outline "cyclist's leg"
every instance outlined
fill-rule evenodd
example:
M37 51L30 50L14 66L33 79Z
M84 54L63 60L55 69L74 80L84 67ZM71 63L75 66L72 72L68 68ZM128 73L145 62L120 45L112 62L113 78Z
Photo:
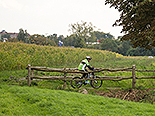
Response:
M81 77L82 78L83 78L87 77L87 73L83 73ZM78 71L85 72L84 70L80 70Z

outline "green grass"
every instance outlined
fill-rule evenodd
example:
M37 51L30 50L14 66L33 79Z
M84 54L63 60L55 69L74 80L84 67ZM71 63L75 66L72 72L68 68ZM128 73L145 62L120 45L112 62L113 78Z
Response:
M1 42L0 43L0 71L9 70L25 69L28 65L29 64L34 65L32 66L55 67L77 67L80 61L89 55L90 56L94 59L92 62L93 64L102 62L106 60L112 59L117 57L118 55L118 54L112 52L99 50L84 49L80 48L63 47L59 47L43 46L29 44L19 43L5 42L7 43ZM123 55L119 55L120 56L122 56Z
M121 57L119 58L115 58L112 60L104 61L106 62L96 63L99 65L96 67L108 68L112 69L119 68L125 68L130 67L134 64L135 64L137 69L154 69L155 71L155 59L149 59L145 57ZM24 70L13 70L9 71L5 70L6 71L0 71L0 78L2 81L0 82L4 82L4 81L10 84L21 85L27 85L27 81L22 80L22 81L16 79L17 78L22 77L26 77L28 72L26 69ZM33 81L32 85L35 86L42 88L49 88L51 89L62 88L63 82L64 81L42 80L37 81L33 80L32 83ZM132 80L130 79L131 80L113 81L104 81L104 85L103 83L102 87L116 87L127 88L131 88L132 86ZM136 87L137 89L140 85L141 86L144 88L154 88L155 84L155 80L153 79L137 79L136 82ZM132 72L127 72L121 71L117 72L113 72L103 71L105 72L97 73L98 76L115 76L126 77L130 77L132 76ZM40 76L38 75L47 76L58 76L63 75L63 73L49 72L44 72L34 71L34 75ZM136 76L139 77L150 77L155 75L155 72L136 72ZM10 77L14 77L15 79L11 80L10 81ZM70 82L67 82L68 86L70 86ZM73 74L72 76L74 76ZM102 65L103 64L105 65Z
M112 115L119 116L154 116L155 114L155 105L140 103L118 100L120 99L109 98L101 97L103 96L86 95L79 93L65 91L59 90L41 89L32 87L28 87L24 86L25 87L6 85L0 85L0 114L1 116L12 115L36 115L36 116L40 115L67 116L108 116Z
M33 80L30 88L27 85L27 80L22 80L18 78L27 76L28 71L25 69L29 63L34 66L45 66L53 68L72 67L77 67L80 61L87 55L94 57L90 63L91 64L98 68L108 68L112 69L132 67L132 65L135 64L137 69L155 69L155 59L149 59L146 57L124 57L121 55L115 53L99 50L91 50L76 48L63 48L44 46L40 46L32 45L17 43L8 43L0 43L0 66L1 64L0 73L0 116L17 115L48 115L59 116L63 115L70 116L87 116L85 115L99 116L103 115L104 116L112 115L119 116L125 115L130 116L147 116L145 115L154 116L155 114L155 105L125 101L123 101L118 99L106 98L96 95L92 90L88 91L95 95L86 95L75 92L79 90L70 89L62 90L64 82L57 80ZM105 90L106 87L120 87L123 89L128 89L132 87L131 80L124 80L120 81L104 81L103 88L97 89L100 91ZM146 80L136 80L136 88L140 87L144 89L147 88L154 88L155 84L155 79L150 79ZM109 72L105 71L97 74L97 75L102 76L116 76L131 77L133 73L129 72ZM51 76L53 75L58 76L63 75L63 73L47 72L42 72L34 71L34 75ZM155 72L143 73L145 72L136 72L136 76L140 77L153 76L155 75ZM67 86L71 87L70 86L70 82L67 82ZM86 87L90 87L89 83Z

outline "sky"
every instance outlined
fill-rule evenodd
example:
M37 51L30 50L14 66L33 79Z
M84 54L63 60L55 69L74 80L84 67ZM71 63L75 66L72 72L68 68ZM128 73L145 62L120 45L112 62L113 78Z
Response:
M116 38L123 35L123 33L120 33L122 29L122 27L118 26L112 27L113 23L120 17L120 13L115 9L114 8L110 8L110 5L105 5L105 0L0 0L0 31L5 30L8 32L14 32L18 33L20 28L27 31L30 35L36 34L45 35L45 36L54 34L55 32L58 36L63 34L65 38L68 34L68 37L71 33L68 30L70 29L69 25L71 24L80 23L83 21L89 23L91 22L94 27L95 25L95 31L98 31L111 34Z

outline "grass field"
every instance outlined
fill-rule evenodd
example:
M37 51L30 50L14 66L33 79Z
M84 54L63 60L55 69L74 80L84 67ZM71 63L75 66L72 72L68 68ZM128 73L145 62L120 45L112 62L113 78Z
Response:
M59 90L41 89L33 87L28 87L24 86L24 87L8 85L0 85L0 114L1 116L12 115L37 115L35 116L41 115L62 116L113 116L111 115L118 116L154 116L155 114L155 105L140 103L126 101L118 100L120 99L108 98L99 96L91 95L86 95L79 93L72 92Z
M155 58L150 60L147 56L143 57L126 57L119 54L106 51L98 50L90 50L77 48L62 48L46 46L39 46L26 44L16 43L4 43L0 42L0 82L0 116L15 115L37 115L68 116L85 116L89 115L96 116L136 116L155 116L155 105L150 104L146 103L141 103L125 101L118 99L104 97L98 96L91 90L89 95L85 95L77 92L79 90L69 89L62 90L64 82L57 80L33 80L31 87L27 87L27 80L19 78L26 77L28 72L25 68L30 64L34 66L45 66L53 68L57 68L70 67L76 68L81 60L87 55L94 57L90 63L91 64L98 68L107 68L112 69L132 67L132 65L136 65L137 69L155 69ZM124 90L131 88L131 80L123 80L121 81L105 81L101 88L95 91L109 91L104 88L111 87L119 87ZM155 79L141 80L136 80L136 89L140 87L140 89L155 88ZM131 77L132 73L130 72L112 72L105 71L97 74L97 75L102 76L116 76ZM58 76L63 75L63 73L47 72L42 72L34 71L34 75L51 76ZM155 72L136 72L136 77L141 77L154 76ZM67 82L67 86L70 87L70 82ZM152 91L151 95L154 96L154 91ZM91 87L88 85L84 87Z
M4 42L0 42L0 66L1 64L0 71L0 79L6 79L7 82L14 84L22 84L20 83L16 83L16 80L10 81L10 77L18 78L21 77L26 77L27 75L27 70L25 70L25 69L29 63L33 66L40 66L54 68L62 68L64 67L69 68L71 67L76 68L81 60L87 55L93 56L91 57L93 58L89 65L93 65L97 68L107 68L112 69L132 67L132 65L136 65L136 69L154 69L155 71L155 58L151 59L146 56L142 57L131 57L123 56L119 54L110 52L108 51L85 49L76 48L62 47L40 46L27 44L19 43L13 43L9 42L5 43ZM105 81L103 85L103 87L114 87L131 88L131 81L133 80L125 80L121 81ZM105 72L97 73L98 76L112 76L131 77L133 73L129 72L113 72L103 71ZM155 84L154 80L149 79L149 80L144 79L146 80L137 80L136 87L143 86L141 87L148 88L154 88ZM139 77L150 77L155 75L155 72L136 72L136 76ZM48 87L48 84L51 83L56 86L54 88L58 87L60 85L56 85L60 82L42 81L46 84L37 83L34 80L34 85L40 86L45 85L43 86ZM56 73L34 72L34 74L46 76L63 75L63 73ZM22 82L23 85L27 83L23 82Z

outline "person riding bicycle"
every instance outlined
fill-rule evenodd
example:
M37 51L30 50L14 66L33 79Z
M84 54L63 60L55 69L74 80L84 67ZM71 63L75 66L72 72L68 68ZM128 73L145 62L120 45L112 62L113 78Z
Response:
M86 66L87 67L91 70L94 71L95 71L94 66L91 67L89 64L89 63L92 58L90 56L86 56L86 59L82 60L79 65L78 68L79 71L82 71L87 72ZM85 77L87 74L88 73L84 73L82 77ZM86 83L89 83L89 81L86 81Z

